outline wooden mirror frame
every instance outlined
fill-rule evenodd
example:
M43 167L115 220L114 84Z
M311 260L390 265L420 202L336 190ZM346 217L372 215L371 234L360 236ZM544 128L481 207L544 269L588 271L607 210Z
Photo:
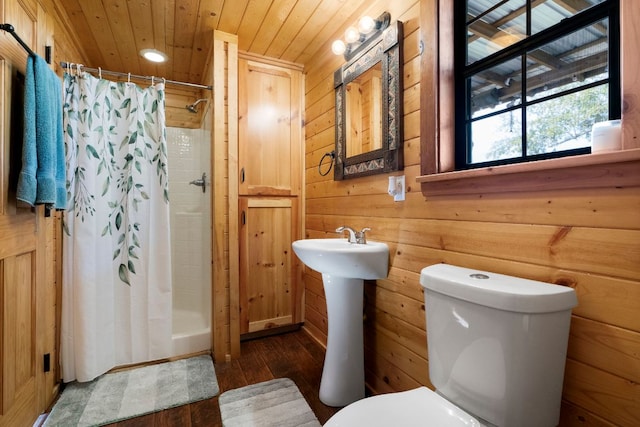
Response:
M353 52L350 59L334 73L335 105L335 157L334 180L340 180L396 171L403 169L403 117L402 110L403 102L402 47L403 35L401 22L396 21L387 28L364 42L362 46ZM382 148L346 158L346 88L348 83L352 81L379 62L382 64Z

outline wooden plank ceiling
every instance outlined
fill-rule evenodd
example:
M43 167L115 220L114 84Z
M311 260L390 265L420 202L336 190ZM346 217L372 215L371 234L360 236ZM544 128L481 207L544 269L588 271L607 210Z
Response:
M240 50L303 64L321 49L325 49L349 25L353 25L371 2L364 0L57 0L68 16L70 25L75 29L89 61L86 66L136 74L160 76L169 79L197 83L203 82L203 71L211 45L213 29L238 35ZM155 65L140 57L139 51L146 48L155 48L167 54L170 60L162 65ZM78 62L76 58L61 58L68 62Z
M365 14L375 17L389 5L390 0L373 1L369 0L56 0L68 16L88 59L86 66L108 70L160 77L194 83L203 83L203 72L211 46L213 29L238 35L240 50L298 63L304 65L317 54L330 49L331 41L341 36L347 26L356 24L358 19ZM479 38L502 47L498 41L505 32L499 29L504 24L520 18L526 8L506 5L506 12L495 11L470 26L471 42ZM549 85L554 81L560 81L576 67L568 67L560 52L537 52L532 53L532 59L549 68L548 78L542 79L541 85ZM557 5L565 18L596 4L598 0L536 0L533 5L544 11L547 3ZM139 56L139 51L146 48L155 48L167 54L170 60L161 66L151 63ZM500 86L510 74L506 71L494 76L484 74L487 90ZM602 56L601 49L586 60L596 63L591 69L602 70L606 65L606 52ZM606 29L597 24L593 27L595 34L599 31L606 35ZM594 42L587 40L578 50L589 48ZM78 58L60 58L68 62L78 62ZM486 7L493 12L492 2L487 0ZM513 94L506 90L505 99Z

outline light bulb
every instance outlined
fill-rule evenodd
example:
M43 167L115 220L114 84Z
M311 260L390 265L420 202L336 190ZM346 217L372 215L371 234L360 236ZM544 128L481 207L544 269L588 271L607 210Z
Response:
M360 38L360 34L357 28L351 26L346 29L345 34L345 41L348 43L353 43L359 40Z
M341 55L346 51L346 47L345 43L341 40L335 40L332 44L331 48L333 53L336 55Z
M368 34L374 30L376 24L374 19L368 16L364 16L362 17L361 17L358 23L358 28L360 32L364 34Z

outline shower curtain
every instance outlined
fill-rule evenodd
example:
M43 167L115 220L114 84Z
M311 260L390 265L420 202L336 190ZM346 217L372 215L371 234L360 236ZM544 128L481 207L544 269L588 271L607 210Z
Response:
M116 366L169 357L171 352L171 273L164 86L160 84L143 89L129 82L113 82L97 78L87 73L72 75L67 73L64 77L64 95L63 120L66 146L68 207L63 217L63 275L61 333L61 362L64 381L89 381Z

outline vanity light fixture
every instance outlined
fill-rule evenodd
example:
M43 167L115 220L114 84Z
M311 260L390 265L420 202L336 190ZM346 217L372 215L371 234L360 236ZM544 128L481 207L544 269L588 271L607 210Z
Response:
M156 49L143 49L141 50L140 51L140 55L146 59L152 62L160 63L165 62L168 60L168 56L164 53Z
M331 48L333 53L337 55L344 55L347 61L355 51L360 47L366 44L367 40L379 32L387 28L390 23L390 14L384 11L378 18L374 19L368 16L362 16L358 22L357 27L351 26L346 29L344 36L344 41L340 39L333 41Z

